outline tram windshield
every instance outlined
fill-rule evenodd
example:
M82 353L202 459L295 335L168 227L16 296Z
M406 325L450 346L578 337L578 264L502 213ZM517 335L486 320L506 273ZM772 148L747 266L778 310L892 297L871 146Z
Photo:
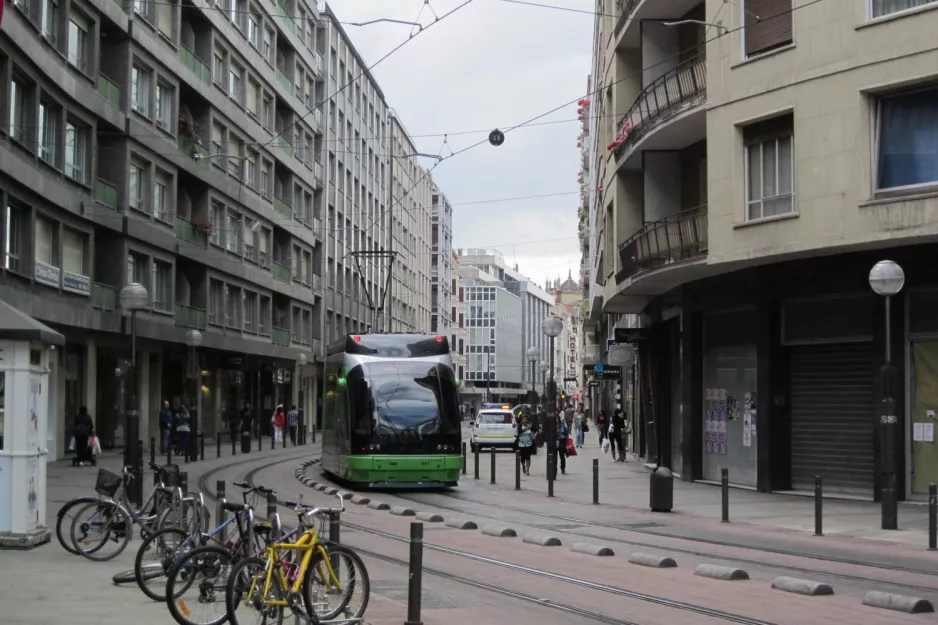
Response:
M455 379L451 368L441 364L423 361L402 361L371 362L354 368L348 375L349 390L364 391L351 394L360 398L354 410L357 415L357 429L360 433L366 423L377 432L388 429L400 432L407 431L421 436L429 434L460 432L460 424ZM371 401L360 402L366 398Z

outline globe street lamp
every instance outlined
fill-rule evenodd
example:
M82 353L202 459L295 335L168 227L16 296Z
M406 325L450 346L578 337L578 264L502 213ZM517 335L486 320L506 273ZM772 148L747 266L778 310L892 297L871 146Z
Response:
M530 362L531 380L531 393L530 402L532 410L535 408L537 402L536 383L536 366L537 362L540 358L540 350L536 347L531 346L526 352L526 359Z
M198 436L202 432L200 423L201 403L198 388L198 371L197 348L202 344L203 338L201 332L195 329L189 329L185 336L185 341L190 350L189 360L191 364L189 373L190 383L192 387L189 403L190 427L192 432L188 440L187 453L189 461L198 461Z
M121 289L119 296L119 300L122 310L131 314L131 369L127 378L128 389L125 398L125 432L124 465L129 466L142 471L142 451L138 442L140 438L139 413L137 391L136 346L135 319L137 310L146 309L149 305L149 295L145 287L138 283L134 282L128 284ZM128 494L131 500L138 505L143 503L142 499L143 493L142 485L143 480L138 478L131 482Z
M298 422L297 435L300 440L294 439L294 444L301 443L305 443L305 392L305 378L300 370L299 374L298 409ZM297 363L300 369L308 363L308 356L304 353L300 353L297 358Z
M896 415L895 400L896 373L891 361L891 297L899 293L904 286L905 278L902 268L894 261L884 260L875 264L869 273L869 284L875 293L885 298L885 363L881 371L881 384L882 392L880 421L881 433L881 512L882 530L898 530L897 508L898 504L895 446L897 438L898 419Z
M547 465L548 497L553 497L553 483L556 478L557 452L556 425L556 383L554 379L554 339L561 334L563 327L563 321L558 317L551 315L542 322L542 331L549 339L549 366L550 374L547 384L547 406L545 427L544 427L547 446Z

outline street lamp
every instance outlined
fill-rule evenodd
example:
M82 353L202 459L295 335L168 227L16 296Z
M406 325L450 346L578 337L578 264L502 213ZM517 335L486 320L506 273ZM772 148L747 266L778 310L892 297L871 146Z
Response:
M561 334L563 327L563 322L558 316L550 315L542 323L542 331L549 339L549 365L550 375L548 379L546 392L547 396L546 407L545 437L547 438L547 463L548 497L553 497L553 483L556 478L557 452L556 427L556 383L554 379L554 339Z
M526 359L530 362L531 380L531 393L530 402L532 411L536 408L537 399L536 386L536 364L540 357L540 351L537 347L533 346L526 351Z
M203 338L201 332L195 329L189 329L185 336L185 341L190 350L190 360L191 364L190 373L192 391L190 395L189 408L191 432L186 452L190 461L198 461L198 437L201 431L200 413L201 413L199 386L197 381L198 371L197 348L202 344Z
M305 395L304 390L305 382L305 378L300 371L299 375L298 408L298 429L299 443L305 443L305 416L304 412L305 402ZM297 363L301 369L308 363L308 358L305 353L300 353L297 358ZM294 439L294 445L298 440Z
M140 436L139 413L137 390L136 351L136 338L135 323L136 311L149 307L149 295L145 287L138 283L134 282L128 284L121 289L119 299L122 310L131 314L131 369L127 377L129 388L125 397L125 433L124 464L142 471L142 452L138 443ZM128 493L131 500L139 505L143 503L142 479L132 480Z
M895 413L895 397L896 373L891 361L891 297L899 293L904 286L905 278L902 268L894 261L884 260L875 264L869 273L869 284L875 293L885 298L885 363L881 371L882 404L880 417L881 437L881 512L882 530L898 530L897 509L898 500L896 468L895 445L897 438L898 419Z
M546 361L541 361L538 367L541 373L542 389L545 396L545 405L546 403L547 373L550 367L549 363Z

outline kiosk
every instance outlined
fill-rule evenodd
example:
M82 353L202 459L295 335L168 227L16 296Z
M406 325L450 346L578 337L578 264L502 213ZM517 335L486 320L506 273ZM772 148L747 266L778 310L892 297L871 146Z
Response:
M8 304L0 300L0 548L28 549L50 541L50 533L46 525L46 455L49 391L49 366L50 348L65 345L63 336Z

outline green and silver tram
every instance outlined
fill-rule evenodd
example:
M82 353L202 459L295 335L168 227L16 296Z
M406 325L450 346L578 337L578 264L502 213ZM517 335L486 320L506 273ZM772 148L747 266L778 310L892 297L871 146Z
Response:
M461 428L458 397L460 381L455 377L447 337L432 334L349 334L330 346L325 363L322 420L322 468L327 473L351 483L374 487L419 487L456 485L461 469Z

